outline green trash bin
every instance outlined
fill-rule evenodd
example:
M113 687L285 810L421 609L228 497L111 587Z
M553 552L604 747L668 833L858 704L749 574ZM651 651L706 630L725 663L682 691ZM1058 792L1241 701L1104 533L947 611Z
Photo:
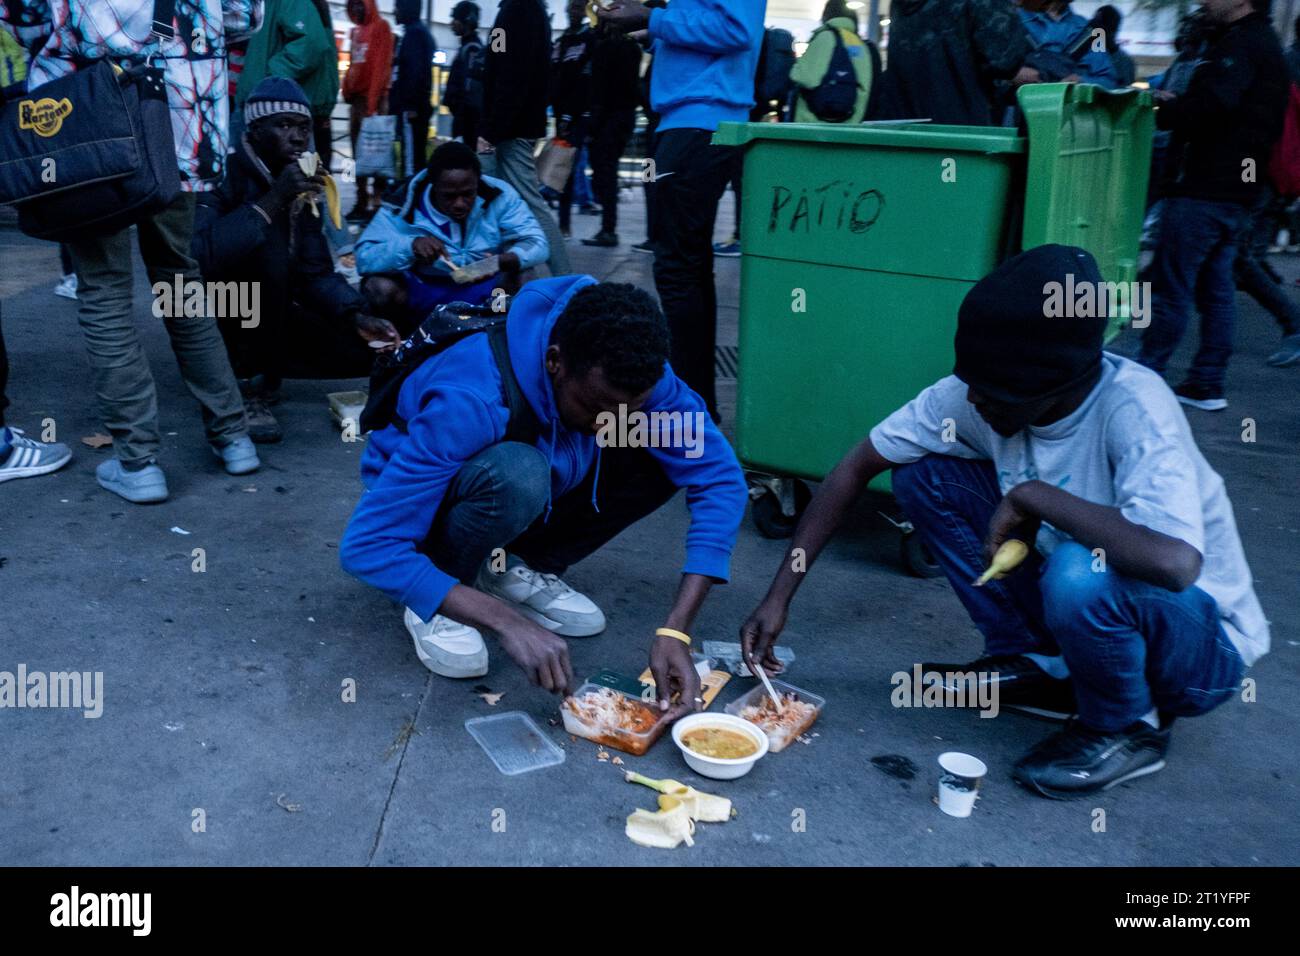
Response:
M1087 85L1043 84L1020 90L1028 136L1010 128L947 126L920 123L859 125L724 123L713 142L744 147L736 452L744 465L761 476L755 482L756 519L765 533L788 531L807 494L780 490L770 476L819 480L882 418L953 369L952 345L958 306L971 286L1019 249L1050 242L1078 245L1094 253L1105 281L1135 282L1154 121L1149 92L1109 92ZM875 486L888 490L887 474Z

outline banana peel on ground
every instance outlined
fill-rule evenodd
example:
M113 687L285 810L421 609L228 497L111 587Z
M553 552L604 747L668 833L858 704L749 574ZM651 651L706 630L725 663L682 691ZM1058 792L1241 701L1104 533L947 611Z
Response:
M692 847L695 822L726 822L734 813L730 799L701 792L678 781L667 778L656 780L628 770L624 778L629 782L641 784L659 792L657 812L638 809L628 816L625 831L628 838L639 845L650 847L673 849L683 842Z
M324 184L325 199L330 220L336 230L342 228L341 217L341 207L337 185L328 171L320 171ZM315 152L299 155L298 163L304 174L310 177L316 175L319 168L320 157ZM306 198L310 203L313 215L319 218L319 211L315 197L309 193L302 193L301 197Z
M685 805L691 820L705 822L724 822L730 819L733 813L731 801L727 798L705 793L673 779L654 780L632 771L627 771L624 776L627 781L644 785L678 801ZM659 803L663 806L662 796Z
M676 797L664 794L658 798L659 809L656 813L638 807L627 819L625 832L629 839L641 846L671 849L685 841L688 846L693 846L694 821L691 817L686 803Z

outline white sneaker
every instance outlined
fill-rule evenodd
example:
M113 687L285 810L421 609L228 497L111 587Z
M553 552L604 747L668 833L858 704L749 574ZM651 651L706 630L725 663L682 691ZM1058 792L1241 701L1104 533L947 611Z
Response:
M425 622L408 607L404 614L404 623L413 640L418 657L425 666L434 673L448 678L465 678L483 676L488 672L488 654L484 640L477 629L436 614L429 622Z
M606 627L605 615L590 599L574 590L553 574L536 572L515 556L507 556L507 570L502 573L493 572L488 561L481 567L475 585L479 590L510 603L524 616L553 632L566 637L587 637L601 633Z
M76 273L71 273L63 276L53 291L54 295L74 300L78 299L77 291L78 285Z

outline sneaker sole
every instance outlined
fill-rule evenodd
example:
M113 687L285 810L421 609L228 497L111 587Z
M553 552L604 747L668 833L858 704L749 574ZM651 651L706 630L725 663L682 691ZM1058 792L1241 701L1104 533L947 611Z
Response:
M73 459L69 454L67 457L53 463L46 465L31 466L0 471L0 483L10 480L40 476L53 472L66 465Z
M213 447L212 452L222 463L226 473L233 476L239 476L251 473L259 469L261 464L260 459L255 455L250 458L241 458L231 462L224 459L219 449Z
M151 504L165 502L170 495L164 483L159 490L155 485L155 490L142 494L135 492L128 493L127 490L97 478L97 483L103 488L132 503L139 504Z
M1228 405L1227 399L1212 399L1198 400L1178 395L1177 398L1180 403L1188 406L1207 411L1216 411L1226 409Z
M436 675L451 679L464 679L484 676L488 673L489 661L486 647L481 652L471 655L454 655L458 659L451 663L434 657L424 649L419 640L408 626L407 630L412 639L419 660L429 670Z
M1076 715L1072 713L1061 712L1043 708L1020 704L1004 704L1000 709L1039 719L1060 723L1064 723Z
M1271 359L1266 360L1266 364L1271 367L1278 368L1285 368L1294 366L1300 363L1300 351L1282 360L1276 361Z
M548 630L560 636L574 638L592 637L601 634L606 628L606 623L594 628L590 625L565 624L552 619L525 604L520 604L498 595L492 595L510 604L517 612Z
M1157 762L1137 769L1114 780L1099 788L1064 791L1046 787L1024 780L1013 774L1013 780L1025 789L1049 799L1060 800L1068 800L1080 798L1109 790L1124 783L1155 773L1165 768L1166 760L1162 757Z

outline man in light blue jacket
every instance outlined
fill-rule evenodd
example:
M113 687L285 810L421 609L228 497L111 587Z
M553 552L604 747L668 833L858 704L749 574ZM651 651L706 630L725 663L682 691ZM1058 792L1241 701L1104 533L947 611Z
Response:
M669 7L647 8L638 2L616 2L608 9L596 8L599 19L623 30L646 29L653 44L654 65L650 94L652 109L661 116L654 146L654 210L651 240L655 253L654 282L672 333L672 364L678 375L704 399L715 422L718 418L714 380L714 354L716 338L716 294L714 285L712 238L718 203L734 170L737 147L711 146L712 136L721 121L746 121L754 100L755 75L764 33L765 0L674 0Z
M540 225L520 196L507 182L483 175L478 157L466 145L452 141L436 148L425 170L394 188L356 243L356 266L364 278L362 288L376 314L400 318L421 318L440 304L457 300L477 304L487 301L499 287L509 293L518 289L520 273L548 259L548 244ZM468 278L465 271L485 273Z

